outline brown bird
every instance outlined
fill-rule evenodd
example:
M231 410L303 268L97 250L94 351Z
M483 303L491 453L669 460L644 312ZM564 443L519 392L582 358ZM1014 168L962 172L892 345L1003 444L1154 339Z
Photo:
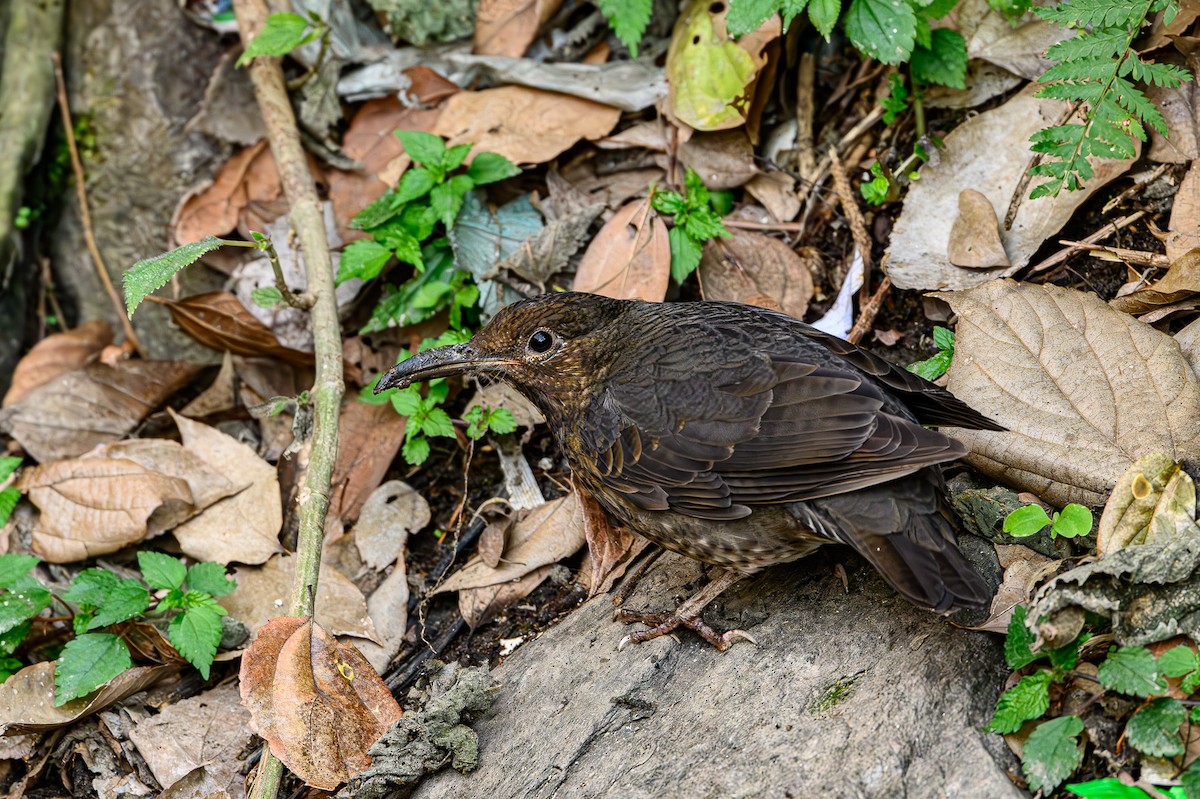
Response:
M723 569L723 573L672 613L622 613L622 619L652 625L621 642L646 640L687 625L723 650L744 631L716 633L699 618L704 606L735 581L771 565L795 560L828 543L848 544L866 558L899 593L915 605L941 612L984 605L990 593L959 551L947 515L940 464L966 454L963 444L922 424L1003 430L941 388L868 352L785 315L754 306L722 302L663 303L617 300L579 292L542 295L504 308L468 342L429 350L399 363L379 381L376 391L466 372L488 373L511 384L539 408L572 467L574 480L617 521L663 547Z

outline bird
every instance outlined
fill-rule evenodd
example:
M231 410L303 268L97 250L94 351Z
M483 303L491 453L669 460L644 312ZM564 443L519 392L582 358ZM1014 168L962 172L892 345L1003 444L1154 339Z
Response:
M914 605L940 613L985 606L992 593L959 550L946 499L941 465L966 455L965 445L928 425L995 430L1005 429L936 385L869 352L778 311L732 302L648 302L561 291L524 299L503 308L468 341L427 350L399 362L379 379L375 392L472 372L506 381L539 408L571 468L573 484L599 503L610 520L668 549L721 569L705 587L670 612L618 611L619 619L648 626L623 638L622 645L656 638L681 626L692 629L722 651L749 634L742 630L716 632L700 618L704 607L729 586L768 567L800 559L825 544L847 544L865 558L898 593Z

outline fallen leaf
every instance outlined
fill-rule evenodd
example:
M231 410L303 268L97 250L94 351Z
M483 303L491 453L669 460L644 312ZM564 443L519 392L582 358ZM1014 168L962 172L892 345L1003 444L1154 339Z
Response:
M463 618L473 630L488 622L506 608L527 597L548 577L554 565L547 565L538 568L513 581L498 584L460 590L458 598L459 611Z
M282 524L282 512L277 471L246 445L216 429L171 412L172 417L180 431L184 448L238 484L248 486L234 495L218 501L174 529L173 533L184 553L199 560L227 564L233 562L255 564L264 562L280 549L278 537Z
M432 518L428 503L417 491L402 481L393 480L382 484L370 495L362 507L357 523L352 532L356 545L365 565L376 571L380 571L396 562L397 556L402 554L408 535L426 527Z
M778 310L802 320L814 292L811 258L820 258L813 253L808 263L784 242L764 235L734 229L730 238L713 239L705 243L699 268L699 277L705 299L735 301Z
M601 149L644 149L662 153L666 153L670 146L669 139L671 135L668 123L660 117L649 121L636 123L614 134L598 140L594 143Z
M245 781L240 771L245 762L245 754L253 748L255 737L249 726L250 714L240 703L238 687L232 683L226 683L197 695L167 705L156 715L143 718L130 729L128 735L160 785L167 787L173 786L201 766L207 767L211 777L231 795L237 794Z
M484 319L488 319L503 307L520 299L521 295L507 283L493 280L499 273L498 262L518 252L521 246L544 229L542 216L532 204L528 196L521 196L499 207L485 204L482 192L474 191L466 195L458 218L449 236L458 265L473 274L480 289L479 305Z
M147 536L147 525L153 513L166 506L168 514L191 508L192 495L185 480L160 474L130 460L97 457L52 462L23 470L17 486L41 512L33 530L32 549L40 557L54 563L67 563L114 552L129 544L140 542Z
M539 567L553 564L577 551L585 542L583 511L574 493L548 502L531 511L513 527L503 563L496 569L489 568L475 555L459 571L449 576L437 589L437 593L494 585L518 579Z
M401 649L407 632L409 590L403 552L397 557L394 569L372 593L367 602L369 615L380 643L358 638L357 647L380 676L384 674L392 660Z
M434 105L440 101L460 91L461 87L434 70L426 66L418 65L404 70L403 75L410 80L410 86L405 93L411 102L410 106L419 105L423 106Z
M391 405L371 405L352 398L344 402L339 422L339 448L331 480L329 516L344 524L352 524L358 519L365 502L383 479L403 442L406 419L395 412Z
M1200 100L1194 81L1188 81L1177 87L1147 86L1145 92L1147 99L1159 109L1166 124L1167 132L1165 137L1152 127L1146 129L1150 136L1149 146L1146 153L1147 158L1154 162L1178 164L1187 163L1197 158L1200 153L1200 108L1197 104ZM1196 65L1191 58L1185 65L1184 60L1168 58L1166 62L1194 70Z
M1117 482L1099 521L1096 545L1097 553L1101 558L1127 546L1160 542L1194 528L1196 516L1196 488L1192 479L1175 460L1160 454L1151 454L1140 458L1130 466Z
M588 232L592 223L605 207L598 202L570 216L550 221L540 230L526 240L498 264L499 270L507 270L542 288L550 278L567 267L571 258L588 239Z
M244 786L232 786L219 780L223 775L218 764L213 764L210 771L210 766L198 766L159 793L158 799L243 799L245 792Z
M523 55L535 38L539 30L559 8L562 0L481 0L477 10L474 35L474 52L478 54L518 57Z
M746 191L763 205L776 222L786 222L796 218L802 207L801 198L795 187L795 180L790 174L783 172L766 172L757 175L745 184Z
M966 460L982 472L1008 484L1033 493L1057 507L1076 502L1090 506L1101 506L1129 465L1146 453L1160 452L1179 461L1200 456L1200 379L1192 372L1174 339L1111 307L1093 295L1049 285L1038 285L1002 280L961 292L937 294L960 315L948 387L957 397L1009 429L1001 432L956 430L952 434L971 448Z
M1194 373L1200 376L1200 319L1197 319L1175 334L1175 338Z
M1047 48L1075 34L1071 30L1039 17L1028 15L1014 23L1004 14L992 8L986 0L965 0L956 6L946 19L966 38L968 59L987 61L1027 80L1036 80L1053 64L1044 56Z
M44 661L24 668L0 684L0 734L45 732L73 724L81 718L103 710L132 695L147 688L166 676L179 670L178 666L162 665L135 667L125 671L88 696L70 701L58 707L54 706L54 661Z
M710 190L720 190L738 188L760 174L755 162L754 150L744 129L732 130L694 135L679 147L678 156L680 162L696 171Z
M1200 247L1189 251L1175 260L1161 279L1150 286L1136 290L1126 295L1116 297L1109 302L1118 311L1138 315L1191 298L1200 293Z
M947 248L947 257L953 265L969 268L990 268L1011 266L1000 237L999 221L994 208L986 196L973 189L965 189L960 192L958 202L958 213L951 227Z
M243 623L253 635L270 620L285 611L291 592L296 569L295 556L290 554L275 555L260 567L242 566L235 569L233 576L238 587L231 593L216 600L235 618ZM376 634L368 614L367 605L362 593L354 583L342 573L323 564L319 576L316 601L316 618L318 623L335 635L348 635L360 638L375 639Z
M632 561L650 543L647 539L611 522L596 501L589 496L576 490L583 507L585 537L588 550L586 584L589 588L588 599L607 593ZM581 583L584 576L581 572Z
M1200 246L1200 161L1194 161L1185 175L1173 200L1168 233L1164 243L1167 256L1173 263L1189 251Z
M1061 561L1051 559L1023 545L995 544L995 548L1004 572L1002 581L992 601L988 619L973 628L1002 634L1006 632L1015 607L1019 605L1027 605L1037 584L1050 575Z
M492 89L459 92L446 100L433 132L447 138L450 145L473 143L472 154L495 151L517 164L539 164L549 161L582 139L597 139L607 134L619 121L620 111L612 107L566 95L518 86L505 86Z
M507 544L509 533L516 521L516 516L509 513L502 507L482 507L480 512L486 520L486 524L479 537L476 547L476 551L481 561L488 567L493 569L498 568Z
M256 731L269 742L273 754L309 785L330 791L372 763L366 750L402 715L398 704L373 668L353 646L336 641L324 628L303 617L275 618L261 630L257 639L243 655L239 677L243 704L250 710Z
M669 86L667 113L691 127L703 131L723 130L740 126L747 120L754 95L755 80L767 61L763 49L780 35L781 23L778 15L772 15L756 30L733 41L726 31L727 3L712 3L707 0L691 0L676 21L668 51L666 67Z
M102 350L113 342L114 334L111 326L105 321L88 321L70 330L48 336L35 344L18 363L11 376L11 385L3 400L3 407L13 406L30 391L62 375L82 368L95 361Z
M312 366L313 354L281 345L275 335L246 309L232 292L218 291L192 296L175 302L153 297L146 298L166 306L176 324L197 342L219 352L229 352L235 355L277 357L293 365Z
M61 375L30 391L18 402L0 412L0 428L16 439L30 456L42 463L78 456L98 445L118 440L129 433L165 400L186 384L199 370L200 366L186 362L129 360L110 366L97 362L78 370Z
M987 269L964 269L951 264L945 248L958 212L958 197L964 186L976 187L1001 214L1005 213L1029 158L1028 138L1043 128L1061 123L1067 102L1032 97L1038 86L1029 86L997 108L973 116L946 136L938 161L924 164L919 171L920 179L913 182L891 235L887 271L896 288L926 290L961 290L1012 274L1027 266L1037 250L1063 227L1078 207L1110 181L1126 172L1132 160L1091 160L1095 174L1080 191L1063 191L1058 196L1031 200L1024 196L1011 229L999 231L1003 246L1012 266Z
M191 418L200 418L229 411L236 407L237 400L234 382L235 374L231 353L225 352L222 358L222 364L218 373L211 384L198 396L178 412L182 415Z
M200 191L185 198L177 210L173 221L174 239L177 245L199 241L209 235L224 235L234 230L246 205L253 201L268 202L278 199L283 194L277 171L266 141L263 140L241 151L222 166L212 184Z
M659 302L664 299L670 276L670 249L666 226L652 209L648 198L628 204L616 211L589 245L578 267L573 285L576 291L592 292L619 299L639 299Z

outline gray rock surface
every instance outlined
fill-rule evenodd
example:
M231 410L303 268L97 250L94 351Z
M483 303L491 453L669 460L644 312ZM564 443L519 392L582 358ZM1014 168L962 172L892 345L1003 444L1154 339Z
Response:
M850 798L949 797L1000 799L1026 796L1005 775L1016 763L999 737L983 731L1007 673L997 636L958 629L943 618L910 607L850 553L835 552L771 571L735 587L709 609L710 624L749 628L761 645L739 642L722 655L688 631L617 651L615 645L628 628L611 620L612 606L606 597L595 600L510 656L493 674L503 683L492 710L478 724L481 758L478 770L466 776L446 770L420 785L414 795L422 799L648 797L660 799L828 797ZM627 606L660 608L702 584L700 565L668 554L643 580ZM835 562L847 564L849 594L831 571Z

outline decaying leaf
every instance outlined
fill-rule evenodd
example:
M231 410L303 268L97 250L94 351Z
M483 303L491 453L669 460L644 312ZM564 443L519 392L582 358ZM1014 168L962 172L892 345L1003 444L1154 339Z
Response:
M540 27L555 13L561 4L561 0L481 0L476 15L474 38L474 52L478 54L518 57L523 55L536 36Z
M1003 280L966 291L940 294L959 315L955 354L949 373L949 389L959 398L1010 429L1003 432L954 430L954 435L970 447L969 462L987 475L1035 494L1058 507L1074 501L1091 507L1102 504L1128 466L1146 453L1160 452L1178 461L1200 456L1200 383L1172 338L1114 309L1093 295L1049 285L1036 285Z
M959 212L951 227L947 248L947 257L953 265L969 268L984 268L1007 267L1010 263L1000 237L999 222L994 208L986 196L973 189L964 189L959 193L958 206Z
M18 402L0 412L0 429L12 435L32 457L43 463L81 455L97 445L117 440L129 433L165 400L187 383L200 370L197 365L185 362L128 360L113 366L97 362L82 369L63 374L30 391Z
M1152 285L1112 299L1110 304L1119 311L1136 315L1140 315L1171 304L1194 297L1200 293L1200 247L1189 251L1173 262L1164 276Z
M365 639L359 639L355 642L362 653L380 675L384 674L391 661L401 649L407 631L409 590L403 550L397 557L394 569L372 593L367 603L369 615L380 643Z
M684 166L692 168L700 176L706 187L712 190L732 189L742 186L759 174L755 159L754 149L745 130L739 129L694 135L679 147L678 158Z
M726 31L727 3L712 3L707 0L692 0L676 21L668 52L666 69L669 83L668 114L693 128L704 131L722 130L740 126L746 122L754 94L755 80L767 61L764 48L780 35L781 23L778 15L772 15L756 30L733 41Z
M760 234L734 230L731 238L718 238L705 243L699 268L700 281L705 299L735 301L783 311L797 319L803 319L814 292L812 272L814 266L819 266L819 254L807 250L808 260L803 258L782 241Z
M187 482L179 478L162 474L123 458L96 457L56 461L22 471L18 486L41 511L33 532L32 549L39 556L53 563L68 563L113 552L146 538L150 517L162 508L166 514L186 513L192 506L193 498Z
M498 264L498 269L507 270L542 288L549 278L566 268L570 259L588 239L588 229L604 208L603 204L597 203L568 216L550 221L540 230L522 243Z
M110 325L103 321L88 321L70 330L48 336L35 344L17 365L12 374L11 385L3 400L3 407L13 406L30 391L60 376L84 367L96 360L102 350L113 342L114 334Z
M1164 243L1167 256L1173 263L1189 251L1200 246L1200 161L1194 161L1185 175L1173 200L1168 233Z
M1193 479L1172 459L1162 454L1152 454L1140 458L1130 466L1117 482L1100 519L1097 535L1097 554L1103 557L1127 546L1159 542L1195 528L1196 514L1196 491Z
M209 235L225 235L237 226L243 210L251 203L263 205L278 201L282 196L282 188L274 160L267 146L267 142L263 140L243 150L225 163L210 186L184 199L176 212L174 223L174 237L177 244L197 242Z
M70 725L82 718L105 709L127 697L145 689L168 675L178 671L180 667L171 665L144 666L128 669L88 696L70 701L60 706L53 705L55 661L44 661L22 669L0 685L0 734L45 732Z
M535 569L517 579L502 583L477 587L460 589L458 597L459 612L472 630L488 622L506 608L520 601L529 595L548 577L554 565L546 565Z
M776 222L786 222L795 218L802 208L801 196L796 190L794 177L784 172L767 172L757 175L745 184L746 191L757 200L769 212Z
M630 563L650 543L647 539L633 533L626 528L612 524L595 500L580 491L579 497L584 509L585 536L588 549L586 583L589 589L589 598L608 592ZM581 583L584 576L581 569Z
M596 293L619 299L640 299L650 301L663 301L670 277L670 248L666 226L651 207L647 198L626 205L614 213L588 247L577 270L573 286L575 290Z
M389 405L373 405L350 399L344 405L339 421L339 447L331 484L331 494L328 515L344 524L350 524L356 521L364 504L383 478L403 443L406 420Z
M237 399L234 382L235 376L232 355L226 351L222 357L222 364L217 375L204 391L179 411L181 415L191 418L199 418L231 410L237 406Z
M397 479L382 484L370 495L362 507L357 523L352 532L356 546L365 564L378 572L395 563L398 556L402 556L405 542L409 534L420 530L429 524L431 517L429 505L423 497L409 485Z
M1036 585L1050 575L1062 561L1054 560L1038 553L1023 545L995 544L1000 565L1004 570L1003 579L992 601L988 618L973 628L1002 634L1006 632L1015 607L1027 604Z
M399 706L373 668L353 646L341 643L320 626L303 617L280 617L263 627L253 645L244 653L239 676L243 704L250 710L256 731L268 741L273 754L309 785L330 791L372 763L367 750L401 714Z
M174 528L173 533L183 551L198 560L219 562L262 563L279 550L278 536L282 525L282 511L277 471L246 445L214 428L171 412L181 434L184 447L199 459L245 488L209 506L198 515Z
M313 362L312 354L281 345L274 333L250 313L232 292L218 291L193 296L177 301L164 300L152 297L147 299L167 306L172 318L185 332L199 343L219 352L230 352L236 355L277 357L288 363L300 366L310 366Z

